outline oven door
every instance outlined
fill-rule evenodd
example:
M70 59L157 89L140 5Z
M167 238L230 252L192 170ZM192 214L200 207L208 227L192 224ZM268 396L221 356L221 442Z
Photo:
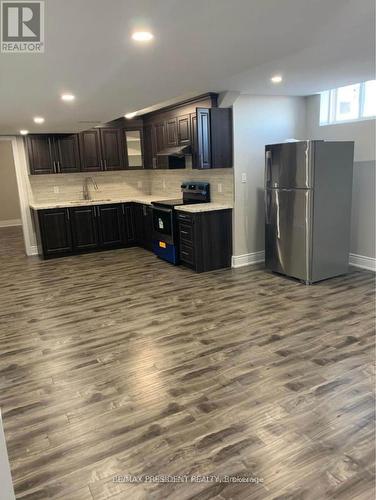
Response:
M162 241L169 244L174 244L174 213L173 209L167 208L157 207L153 207L153 239Z

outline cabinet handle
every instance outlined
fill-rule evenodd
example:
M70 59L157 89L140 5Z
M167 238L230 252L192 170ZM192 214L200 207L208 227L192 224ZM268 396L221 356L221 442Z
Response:
M66 209L66 218L68 222L70 219L69 209Z
M153 168L156 169L156 159L157 158L153 157Z
M58 162L58 168L60 174L61 172L61 165L59 160Z
M107 160L106 159L104 160L103 161L105 171L107 168Z
M125 212L124 205L122 205L122 212L124 216L125 214Z
M57 173L56 162L57 161L53 161L53 167L54 173Z
M183 230L179 231L182 233L180 234L188 234L188 232Z
M101 216L99 207L96 207L97 211L98 218L102 217Z
M200 153L200 163L202 168L204 164L203 158L203 154L201 153Z
M97 207L94 207L94 215L95 219L97 216L97 212L96 211Z

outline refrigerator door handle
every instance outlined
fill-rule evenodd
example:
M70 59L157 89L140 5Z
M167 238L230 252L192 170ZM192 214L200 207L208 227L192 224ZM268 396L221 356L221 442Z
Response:
M271 166L272 156L272 152L271 150L267 150L265 153L265 179L266 187L269 187L271 179Z
M271 206L271 191L269 190L265 190L265 220L266 224L270 224Z

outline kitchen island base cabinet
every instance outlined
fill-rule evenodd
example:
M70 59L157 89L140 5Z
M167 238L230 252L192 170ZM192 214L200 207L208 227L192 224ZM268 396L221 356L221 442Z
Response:
M232 209L221 210L193 213L178 212L179 250L181 264L185 265L193 269L197 272L204 272L224 268L231 267L232 247Z

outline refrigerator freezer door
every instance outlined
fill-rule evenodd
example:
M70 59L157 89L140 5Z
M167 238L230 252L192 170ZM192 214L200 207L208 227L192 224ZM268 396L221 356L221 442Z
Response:
M265 147L265 188L299 188L304 189L313 187L313 147L314 143L310 141L301 141L299 142L278 144L274 145L269 145Z
M266 222L265 231L265 257L266 267L273 271L306 281L311 281L311 236L312 230L311 225L312 201L313 191L308 189L267 189L265 193Z

